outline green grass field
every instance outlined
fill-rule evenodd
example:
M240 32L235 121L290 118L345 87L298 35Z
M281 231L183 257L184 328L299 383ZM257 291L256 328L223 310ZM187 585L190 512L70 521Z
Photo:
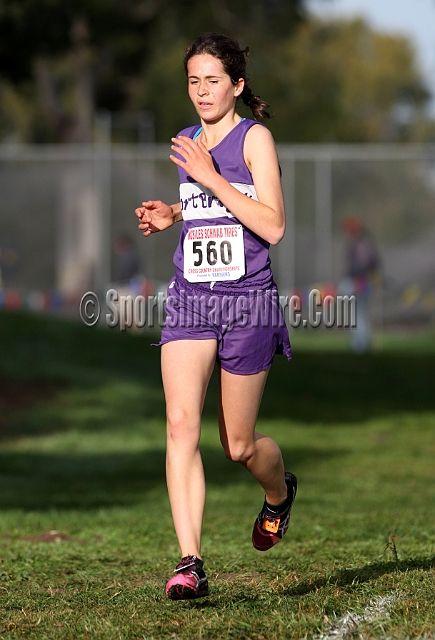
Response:
M381 347L370 355L357 357L347 352L339 335L295 334L293 363L277 357L270 373L258 427L278 439L288 467L299 477L299 492L292 514L292 525L284 541L264 555L254 550L250 541L252 526L263 500L262 491L243 469L226 460L220 448L216 426L217 381L213 378L204 413L202 449L208 484L203 551L211 589L210 598L189 602L167 602L163 587L179 558L169 510L164 477L164 405L159 368L159 350L150 346L151 336L87 328L78 323L23 314L0 313L0 634L2 638L194 639L199 638L269 640L284 638L435 638L435 337L384 336Z

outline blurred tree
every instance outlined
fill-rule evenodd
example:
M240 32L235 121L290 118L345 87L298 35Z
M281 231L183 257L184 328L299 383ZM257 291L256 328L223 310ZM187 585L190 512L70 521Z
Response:
M3 123L3 130L16 127L19 119L25 119L22 113L32 111L20 136L30 140L85 141L91 140L94 109L99 106L110 109L122 108L128 94L128 80L136 72L148 50L146 30L159 10L159 0L0 0L0 65L3 93L15 96L9 100L17 104L17 111L3 108L3 122L9 116L9 123Z
M430 96L416 65L414 52L407 38L373 31L361 18L356 20L327 22L312 20L304 22L285 43L280 42L274 47L273 57L275 64L270 66L270 99L278 116L270 123L277 140L297 142L362 142L427 139L434 131L433 125L425 114L424 106Z

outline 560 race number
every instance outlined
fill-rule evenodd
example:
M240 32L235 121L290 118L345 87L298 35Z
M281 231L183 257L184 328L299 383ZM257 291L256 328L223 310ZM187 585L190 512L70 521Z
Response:
M232 247L230 241L224 240L219 244L220 258L221 262L225 265L231 264L232 260ZM218 260L218 255L216 245L216 241L211 240L207 242L205 255L207 264L213 266L217 264ZM194 266L202 266L204 256L202 246L202 241L193 241L193 253L197 255L197 260L194 260Z

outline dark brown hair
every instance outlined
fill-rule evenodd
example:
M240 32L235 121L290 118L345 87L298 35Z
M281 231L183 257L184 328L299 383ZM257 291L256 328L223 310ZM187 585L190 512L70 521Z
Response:
M224 71L230 78L234 85L242 78L245 82L244 88L241 97L243 101L251 110L255 118L269 118L271 117L267 110L270 105L263 101L260 96L254 95L251 89L248 85L248 79L246 69L247 58L249 54L249 47L242 49L237 41L227 36L214 33L205 33L197 38L186 50L184 56L184 67L187 76L187 68L188 62L193 56L203 54L208 54L213 56L221 61Z

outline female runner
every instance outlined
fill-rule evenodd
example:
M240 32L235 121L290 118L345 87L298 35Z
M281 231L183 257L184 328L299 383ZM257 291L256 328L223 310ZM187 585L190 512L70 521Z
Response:
M183 129L173 140L171 160L178 166L180 181L180 202L170 205L157 201L144 202L136 211L144 235L148 236L183 221L179 243L174 256L176 272L168 287L166 324L162 332L162 375L167 411L167 483L171 508L182 559L166 586L167 597L174 600L202 597L209 593L200 547L205 499L205 479L199 447L202 409L208 384L216 361L218 366L220 387L219 422L220 438L226 455L230 460L241 463L258 481L265 493L264 505L254 525L252 539L255 548L263 552L276 544L287 531L297 487L295 475L285 471L280 448L271 438L255 431L258 411L268 372L276 352L291 358L289 339L271 270L268 247L281 241L285 228L285 215L278 160L273 138L267 128L254 120L242 118L235 110L238 97L252 110L254 117L269 117L266 104L247 85L246 66L247 48L242 50L236 41L226 36L208 33L198 38L185 52L184 63L188 81L188 92L202 124Z

